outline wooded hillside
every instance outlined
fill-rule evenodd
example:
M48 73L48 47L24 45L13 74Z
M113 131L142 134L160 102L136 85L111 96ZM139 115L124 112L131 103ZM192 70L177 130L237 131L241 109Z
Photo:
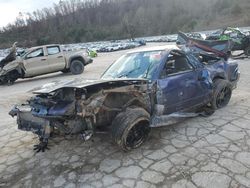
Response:
M28 47L34 45L38 45L50 43L70 43L114 39L119 39L154 35L158 35L174 33L179 30L188 31L202 30L220 28L226 26L250 26L250 4L249 0L64 0L50 8L47 8L30 13L21 13L14 23L10 24L2 29L0 33L0 47L7 47L15 41L18 41L20 45Z

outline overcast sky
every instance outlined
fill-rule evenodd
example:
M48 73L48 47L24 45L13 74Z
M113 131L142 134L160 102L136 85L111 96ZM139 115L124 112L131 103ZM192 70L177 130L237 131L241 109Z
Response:
M9 23L15 21L15 18L18 16L19 12L32 12L35 10L40 9L45 7L49 7L53 6L53 3L57 3L60 1L58 0L0 0L0 27L6 26Z

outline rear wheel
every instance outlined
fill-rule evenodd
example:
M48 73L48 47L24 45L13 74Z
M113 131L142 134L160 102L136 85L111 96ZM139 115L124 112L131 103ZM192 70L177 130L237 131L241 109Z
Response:
M216 79L214 83L214 88L213 99L211 103L213 109L218 109L226 106L229 102L231 98L232 92L232 88L229 82L225 80L221 79Z
M142 108L141 108L135 107L137 108L127 108L125 112L123 112L119 113L113 121L112 124L112 137L114 141L122 150L127 151L137 148L143 144L149 136L150 130L149 122L150 116L148 112Z
M250 56L250 46L249 46L244 50L244 54L248 56Z
M74 60L71 62L70 69L71 73L75 75L80 74L84 71L84 65L82 61L78 60Z

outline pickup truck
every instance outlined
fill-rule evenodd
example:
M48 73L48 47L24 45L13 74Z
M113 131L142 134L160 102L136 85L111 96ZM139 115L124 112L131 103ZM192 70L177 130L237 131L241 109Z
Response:
M59 71L61 71L64 73L70 72L73 74L81 74L84 70L84 68L87 64L92 63L93 60L89 58L85 55L85 50L73 51L66 52L61 45L53 44L49 45L33 47L28 49L23 53L19 56L16 56L16 50L15 45L11 51L12 54L11 59L9 55L0 62L0 84L6 84L6 83L10 84L14 83L17 79L22 78L27 78ZM14 53L14 58L12 57Z

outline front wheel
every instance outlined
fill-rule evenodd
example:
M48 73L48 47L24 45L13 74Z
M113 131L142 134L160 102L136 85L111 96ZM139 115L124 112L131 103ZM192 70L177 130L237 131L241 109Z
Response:
M112 137L114 141L122 150L127 151L137 148L143 144L149 136L150 130L149 122L150 116L148 112L142 108L137 107L135 108L127 108L126 111L119 113L113 121L112 124Z
M232 92L232 88L229 82L225 80L221 79L216 79L214 83L214 87L213 98L211 104L213 109L217 109L225 107L229 102L231 98Z
M82 61L78 60L74 60L71 62L70 69L71 73L75 75L80 74L84 71L84 65Z

